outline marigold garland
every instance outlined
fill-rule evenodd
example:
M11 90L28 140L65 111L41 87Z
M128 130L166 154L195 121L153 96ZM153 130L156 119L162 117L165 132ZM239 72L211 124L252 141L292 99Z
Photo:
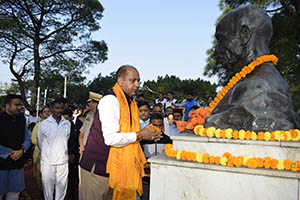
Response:
M246 130L233 130L230 128L223 130L212 127L204 128L203 125L197 125L194 129L194 133L202 137L206 137L213 138L213 137L218 138L240 140L252 140L257 141L255 140L266 141L300 141L300 130L296 129L292 129L287 131L280 131L280 130L272 132L267 131L265 132L260 132L256 133L255 131Z
M245 167L254 169L259 168L271 169L278 170L283 170L296 172L300 171L300 161L282 160L273 159L269 157L263 158L251 158L248 156L232 156L229 152L225 152L222 157L217 156L213 156L207 153L200 153L190 152L183 150L182 151L174 150L172 144L168 144L164 147L165 153L168 157L175 158L178 160L182 160L195 162L202 163L212 164L225 166L236 167Z
M218 93L214 99L209 105L210 106L205 109L210 113L211 113L223 98L227 94L229 90L235 86L242 78L244 78L254 70L255 68L256 67L264 63L265 62L269 62L271 61L276 65L278 61L278 58L274 55L266 55L256 58L256 60L252 62L248 65L244 67L243 68L240 72L235 74L230 80L225 87L223 87L219 93Z

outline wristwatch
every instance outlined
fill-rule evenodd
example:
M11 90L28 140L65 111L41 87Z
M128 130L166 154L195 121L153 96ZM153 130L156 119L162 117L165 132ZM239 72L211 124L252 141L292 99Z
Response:
M25 148L22 144L21 149L23 150L23 154L26 152Z

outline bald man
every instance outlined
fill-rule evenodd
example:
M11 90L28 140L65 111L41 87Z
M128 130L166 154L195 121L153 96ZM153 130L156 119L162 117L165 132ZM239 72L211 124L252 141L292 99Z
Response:
M160 133L150 130L148 125L140 131L139 115L137 106L134 97L139 87L140 79L137 69L132 66L124 65L117 70L117 82L109 93L100 100L98 107L99 112L95 114L94 120L80 165L83 170L82 175L88 177L87 186L84 181L83 177L81 177L82 183L82 187L86 186L83 190L82 194L84 199L109 199L106 194L109 193L109 187L113 189L113 199L133 199L138 198L142 193L142 184L143 166L146 160L139 143L140 140L159 140L161 137Z

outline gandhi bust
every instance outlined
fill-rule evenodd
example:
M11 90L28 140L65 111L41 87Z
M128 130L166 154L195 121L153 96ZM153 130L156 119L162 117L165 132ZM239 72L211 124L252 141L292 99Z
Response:
M215 109L210 117L206 118L205 127L212 126L223 129L230 128L238 130L242 129L246 130L261 131L290 130L288 129L300 128L300 121L294 110L292 103L288 84L282 77L275 67L272 62L266 62L257 67L245 78L239 81L227 94ZM273 30L270 17L261 9L252 5L247 5L233 10L226 14L217 25L215 34L217 41L217 45L215 53L218 62L228 69L235 73L240 71L243 67L254 61L257 57L269 54L269 43L271 39Z

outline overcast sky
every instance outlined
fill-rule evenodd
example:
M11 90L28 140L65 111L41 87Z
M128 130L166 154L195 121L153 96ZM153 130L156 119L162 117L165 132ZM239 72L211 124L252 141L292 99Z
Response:
M133 65L140 71L141 81L152 80L156 80L158 76L175 75L182 79L194 79L201 78L212 82L216 82L217 78L209 78L203 76L203 71L206 64L206 50L212 47L213 35L215 31L215 26L216 20L221 14L218 5L219 0L205 0L207 1L193 0L182 1L176 0L128 0L124 1L110 0L102 0L101 2L105 9L103 14L104 16L100 22L102 29L93 35L94 39L103 40L108 44L108 60L104 63L93 66L89 69L90 73L86 75L89 81L95 78L98 74L107 75L118 68L120 65L127 64ZM10 82L12 76L8 69L8 66L0 64L0 82Z

